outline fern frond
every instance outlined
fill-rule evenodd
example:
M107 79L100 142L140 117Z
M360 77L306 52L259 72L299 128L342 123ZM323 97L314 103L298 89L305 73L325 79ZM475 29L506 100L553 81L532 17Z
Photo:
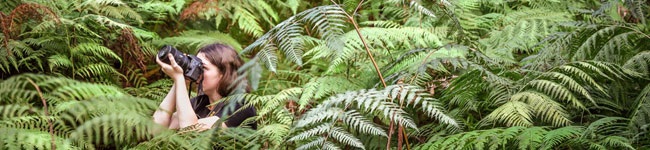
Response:
M445 115L433 99L427 99L425 94L421 93L423 90L414 86L404 85L392 85L382 90L373 89L356 91L349 91L345 93L330 97L319 105L305 113L301 119L297 121L296 128L304 128L312 124L321 124L316 127L299 133L291 138L290 141L295 141L302 140L325 133L330 133L337 129L337 122L340 122L361 133L368 133L382 135L387 135L379 128L374 126L371 122L364 119L363 113L369 113L374 115L378 115L383 119L389 118L397 124L407 127L417 129L414 123L396 103L405 103L405 106L421 106L425 112L442 123L459 128L457 122L449 116ZM349 145L362 148L364 145L358 145L354 137L347 134L336 132L336 136L340 136L340 138L335 138L340 142ZM327 120L332 120L328 124ZM343 109L338 107L344 107Z
M186 31L177 36L169 37L154 41L155 45L169 45L180 46L184 46L188 49L178 49L186 53L195 54L198 50L198 49L206 45L216 43L223 43L233 47L234 49L238 51L242 49L242 47L240 43L228 34L222 33L218 31L212 31L208 32L196 30L189 30L191 31Z
M532 114L530 106L525 103L516 101L511 101L504 104L497 108L491 113L481 120L484 123L488 123L499 122L504 123L508 126L533 126L532 119Z
M255 134L256 134L267 137L270 141L272 145L274 145L278 146L282 145L285 140L285 138L289 133L289 126L284 124L270 124L262 127L255 132Z
M362 133L370 134L375 135L380 135L386 137L387 135L385 131L379 127L375 126L371 121L367 119L358 112L354 110L349 110L342 115L341 120L343 120L345 124L347 124L351 126L354 130L359 131Z
M149 99L156 100L160 100L164 99L164 98L173 84L173 81L172 81L168 79L164 79L148 84L148 85L137 88L128 87L124 89L124 91L136 97L148 98Z
M24 67L28 67L29 70L39 70L44 71L43 68L44 63L39 59L42 58L45 52L40 51L36 51L29 46L27 42L21 41L10 40L10 41L6 43L6 47L3 47L3 51L0 55L3 59L0 59L0 71L7 73L13 72L12 70L16 71L20 71Z
M319 125L308 130L300 133L290 138L288 141L292 141L303 140L313 136L318 135L325 133L327 133L327 131L331 130L332 126L331 124L325 123L320 125Z
M318 122L323 122L323 120L332 118L339 119L342 114L344 113L342 109L334 107L326 110L324 111L326 112L322 112L312 115L314 116L305 117L301 119L296 122L295 127L299 127L298 128L307 126L311 124L320 123Z
M611 136L607 139L602 141L591 141L580 136L585 129L580 126L571 126L550 130L545 127L528 127L515 126L507 128L496 128L485 130L477 130L450 135L442 138L432 139L427 143L418 146L414 149L500 149L540 149L563 148L581 148L587 144L592 147L605 147L597 143L608 143L603 145L614 147L628 147L630 142L626 142L626 139L616 136Z
M91 142L96 145L111 145L113 144L126 145L135 144L133 142L139 139L146 139L151 138L150 134L155 128L154 124L149 117L144 117L137 115L130 115L115 113L117 114L103 115L86 121L74 130L70 135L70 139L74 140L78 140Z
M0 148L5 149L53 149L51 144L53 141L58 149L84 149L79 147L74 146L71 142L62 137L57 136L51 137L49 133L45 131L39 131L27 129L5 128L0 128L0 132L4 135L0 137ZM54 139L54 141L51 140Z
M278 49L272 44L266 44L260 52L258 52L256 56L254 57L259 58L260 62L266 65L265 67L270 70L270 71L275 72L277 67L276 67L278 60L277 56L272 52Z
M542 150L543 149L549 149L554 147L559 144L567 141L568 140L579 137L579 136L584 129L583 127L577 126L569 126L565 127L549 131L544 137Z
M342 128L338 127L334 127L328 131L328 137L335 139L343 144L348 145L350 145L358 148L365 149L363 145L358 138L357 138L350 133L349 133Z
M135 20L139 22L142 22L142 18L139 13L138 13L133 10L125 3L120 0L92 0L90 1L86 1L82 3L77 6L77 9L81 9L85 8L90 9L96 13L110 17L118 19L123 19L126 17L128 17Z
M407 49L426 48L436 48L443 45L439 37L427 30L424 30L420 28L408 27L402 28L361 28L360 31L367 43L371 43L371 49L376 49L373 47L379 47L387 49L391 49L403 46ZM349 31L342 36L345 42L345 48L339 51L328 52L333 58L331 66L336 66L348 60L357 54L362 54L364 46L357 34L356 31ZM395 36L384 36L390 34ZM439 55L443 55L446 53L441 53Z
M263 30L259 24L256 17L248 10L239 8L241 9L235 9L233 19L237 21L240 28L245 32L252 35L254 37L259 37L263 34Z
M630 58L624 63L623 67L629 69L643 74L647 77L648 76L650 76L650 64L648 64L650 61L650 51L645 51L637 53L635 56L634 56Z
M595 104L594 100L593 99L586 89L580 85L577 81L570 77L562 73L554 72L547 72L549 73L545 73L545 75L556 79L560 80L560 84L561 84L567 87L572 91L576 92L579 94L580 94L586 98L591 101Z
M280 108L278 107L283 107L286 102L287 101L292 98L298 97L299 93L303 92L302 91L302 88L290 88L281 91L275 95L271 95L273 96L269 98L264 99L266 100L261 101L261 105L265 108L258 111L257 110L258 115L265 115L275 109ZM254 104L258 102L251 102L252 103Z
M562 73L567 73L575 77L577 77L584 82L585 82L591 86L592 86L598 89L598 91L602 93L603 94L607 95L607 94L601 85L597 83L595 79L586 72L579 68L569 65L564 65L557 68L562 71L564 72Z
M0 118L8 118L24 116L34 113L39 114L38 110L34 110L33 108L30 108L30 106L18 104L10 104L6 105L0 105L0 111L2 115L0 115Z
M602 47L597 53L594 58L594 60L603 61L615 62L619 62L623 61L620 56L625 55L625 54L630 52L626 52L626 48L631 47L633 43L636 43L635 35L639 33L632 31L627 31L629 32L622 33L614 36L609 39ZM612 57L614 56L618 56L620 57Z
M528 103L535 114L535 116L540 117L543 121L550 122L555 126L566 126L571 124L572 122L569 117L570 116L567 112L562 105L556 102L551 98L545 94L533 91L524 91L526 92L521 92L514 95L512 97L513 100L524 101Z
M277 25L259 38L254 42L244 49L243 53L249 53L257 49L263 49L255 55L264 55L261 61L266 64L267 68L275 73L277 61L272 61L267 58L276 58L274 50L279 49L286 53L284 54L288 57L295 63L302 66L302 41L300 38L300 34L304 29L299 27L305 25L312 25L311 31L318 33L321 37L321 39L328 41L328 47L336 47L332 42L341 39L337 39L343 32L345 12L337 6L319 6L299 13L291 17Z
M608 146L610 146L610 148L623 148L633 150L637 149L633 147L630 143L631 143L628 138L623 137L619 136L609 136L607 137L598 143L600 144Z
M364 25L377 27L382 28L400 28L403 26L395 22L391 21L366 21L364 22L360 22L359 25Z
M58 54L56 55L52 55L48 57L48 62L50 67L50 71L52 71L56 68L72 68L74 65L72 61L66 56Z
M399 73L406 72L406 74L397 76L397 77L388 79L395 82L401 79L407 81L416 80L415 84L419 84L430 81L431 76L427 72L429 68L440 72L449 73L450 68L456 69L463 68L468 68L470 65L465 58L468 56L468 47L455 45L448 46L445 46L438 49L418 49L407 52L385 68L389 71L386 72L392 76Z
M137 149L186 149L207 148L199 146L205 145L196 141L200 140L190 139L193 137L189 134L184 134L178 133L172 130L162 130L162 132L157 134L157 135L147 141L139 143L132 148ZM208 135L203 137L209 137Z
M98 96L93 98L93 100L79 101L73 101L65 102L58 104L54 109L56 113L58 113L62 120L68 121L73 127L78 126L77 122L83 123L83 121L98 115L109 114L124 112L128 112L137 115L145 116L148 115L157 108L155 102L145 99L136 98L127 96L119 96L115 97L109 96Z
M79 68L79 69L74 72L74 74L84 77L88 77L89 78L97 76L103 76L118 75L116 76L123 78L121 79L127 78L116 70L116 69L109 65L104 63L96 63L94 64L89 64Z
M517 138L518 142L518 148L521 149L533 149L538 148L542 146L541 144L544 142L543 139L544 135L548 133L544 128L540 127L533 127L523 130Z
M259 149L262 145L260 140L259 142L259 138L255 137L255 130L247 128L230 128L225 130L213 129L212 135L197 135L197 137L205 136L209 137L212 136L211 139L199 138L200 139L191 142L197 142L203 146L193 146L194 149L208 149L216 147L222 147L225 149ZM208 140L206 144L203 140L203 139Z
M322 145L324 145L324 142L327 142L325 137L320 137L315 140L313 140L313 141L306 144L304 144L297 148L297 150L305 150L315 147Z
M95 55L93 56L102 60L106 63L108 63L108 61L103 57L108 57L117 60L121 63L122 63L122 61L121 57L116 54L111 50L103 46L96 43L81 43L76 46L70 50L73 58L81 58L82 55Z
M455 127L459 127L459 124L452 118L444 114L442 109L436 99L428 98L429 94L425 93L423 89L413 86L404 85L399 88L392 89L391 93L390 95L398 98L398 103L403 104L406 102L406 106L412 105L413 107L417 107L419 104L421 108L422 106L422 110L426 112L428 116L438 119L442 123L451 125Z
M551 97L568 102L573 106L579 109L586 110L586 107L573 95L571 91L565 87L557 83L551 81L545 80L535 80L528 83L528 86L531 86L537 90L541 91L545 93L549 93Z
M28 73L15 76L1 82L0 83L0 98L4 99L1 102L9 104L23 104L31 102L39 102L40 104L40 99L35 99L38 98L38 94L35 89L34 85L31 84L30 80L34 82L43 92L48 93L57 89L57 88L69 86L74 83L78 83L80 82L65 78L59 78L45 75L31 74ZM54 104L62 99L48 99ZM50 95L43 95L46 99ZM69 93L73 94L80 95L78 93ZM97 87L101 89L103 87Z
M632 139L635 143L643 143L647 144L650 143L650 138L648 138L650 134L649 130L650 124L650 85L646 85L636 99L636 108L633 109L629 119L628 126L634 135Z
M597 120L591 123L587 127L583 132L583 137L587 137L594 134L607 135L622 135L621 133L626 131L627 129L627 124L622 122L627 122L627 118L615 117L606 117Z
M313 101L324 98L331 95L331 94L338 93L350 90L354 90L362 88L358 83L355 83L345 78L336 76L324 76L326 77L311 78L307 83L303 85L303 91L298 102L300 111L303 109ZM346 85L348 86L341 87L338 85Z
M53 135L58 136L65 137L70 130L71 130L69 126L65 125L64 122L60 121L60 118L55 116L23 116L19 117L14 117L6 119L0 122L0 128L6 128L23 129L39 131L46 132L50 132L50 120L52 124L51 130Z
M410 7L412 7L416 10L422 14L424 14L428 16L433 17L435 18L436 16L434 13L425 7L421 5L416 1L410 1Z
M81 18L86 19L92 19L96 22L100 24L105 25L111 27L115 27L123 29L131 28L133 27L125 23L113 20L105 16L92 14L89 14Z

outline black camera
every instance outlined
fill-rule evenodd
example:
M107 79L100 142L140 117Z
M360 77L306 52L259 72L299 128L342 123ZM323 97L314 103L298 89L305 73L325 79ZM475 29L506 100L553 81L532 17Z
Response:
M197 81L202 73L203 71L202 64L201 60L197 57L193 55L185 54L181 52L173 47L168 45L167 45L160 49L160 50L157 55L157 56L161 61L165 63L170 64L170 61L167 55L167 54L171 53L172 54L174 58L176 63L183 69L184 73L183 73L186 78L188 78L193 81Z

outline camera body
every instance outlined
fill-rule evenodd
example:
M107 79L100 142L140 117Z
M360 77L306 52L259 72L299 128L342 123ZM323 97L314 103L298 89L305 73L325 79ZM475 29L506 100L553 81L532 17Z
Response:
M177 64L182 68L184 72L183 73L185 77L193 81L197 81L202 73L203 71L201 59L193 55L187 54L185 54L173 47L168 45L167 45L160 49L160 50L157 55L157 56L160 60L161 61L165 63L170 64L170 61L167 55L167 54L171 53Z

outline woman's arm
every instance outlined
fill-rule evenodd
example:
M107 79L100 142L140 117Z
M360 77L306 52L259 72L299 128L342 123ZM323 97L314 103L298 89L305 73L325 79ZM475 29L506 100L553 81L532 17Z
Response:
M203 118L198 120L198 123L204 124L204 126L201 126L201 130L206 130L211 129L215 122L220 118L216 116L212 116L210 117ZM223 128L227 128L225 122L221 124L222 129Z
M192 107L187 93L188 93L187 89L183 88L176 88L176 107L177 111L174 116L176 117L172 124L174 125L169 128L184 128L198 123L205 124L202 127L203 130L210 129L215 122L220 118L216 116L198 119ZM174 79L175 85L178 85L180 87L185 87L185 81L183 76ZM228 127L223 122L221 127Z
M177 114L176 114L178 121L179 128L183 128L197 123L198 119L192 107L188 96L188 92L186 88L177 88L175 89L176 93L176 104ZM185 80L184 76L175 76L174 79L174 84L178 86L179 87L186 87L185 84Z
M198 123L205 124L208 130L218 119L218 117L211 117L200 119L198 119L191 105L186 87L185 79L183 75L183 70L175 61L175 60L171 54L167 54L171 64L167 64L160 61L159 58L156 58L157 63L161 66L163 72L172 78L174 82L172 88L161 104L161 109L170 109L168 110L157 110L154 114L154 121L171 129L184 128ZM176 112L172 113L175 105ZM221 125L225 127L225 123Z
M176 97L175 90L176 84L174 84L168 93L159 106L159 108L154 112L153 117L155 123L165 126L165 127L169 127L173 119L172 114L175 111L176 101L175 102Z

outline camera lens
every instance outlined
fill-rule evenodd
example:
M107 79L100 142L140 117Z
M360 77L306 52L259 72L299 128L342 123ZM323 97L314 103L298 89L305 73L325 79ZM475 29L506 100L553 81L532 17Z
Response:
M185 76L191 80L196 81L202 72L202 65L201 60L197 57L193 55L186 55L181 52L173 47L168 45L166 45L160 49L157 55L158 59L167 64L171 64L169 59L167 55L171 53L174 58L174 59L179 66L183 69L184 73Z
M170 64L170 60L168 58L167 54L171 52L174 48L170 46L167 45L160 49L160 50L157 55L158 59L165 63Z
M161 48L161 49L158 53L158 58L163 62L169 64L171 64L167 54L172 54L176 62L179 66L185 70L187 69L189 62L188 57L187 57L181 52L174 48L174 47L168 45Z

